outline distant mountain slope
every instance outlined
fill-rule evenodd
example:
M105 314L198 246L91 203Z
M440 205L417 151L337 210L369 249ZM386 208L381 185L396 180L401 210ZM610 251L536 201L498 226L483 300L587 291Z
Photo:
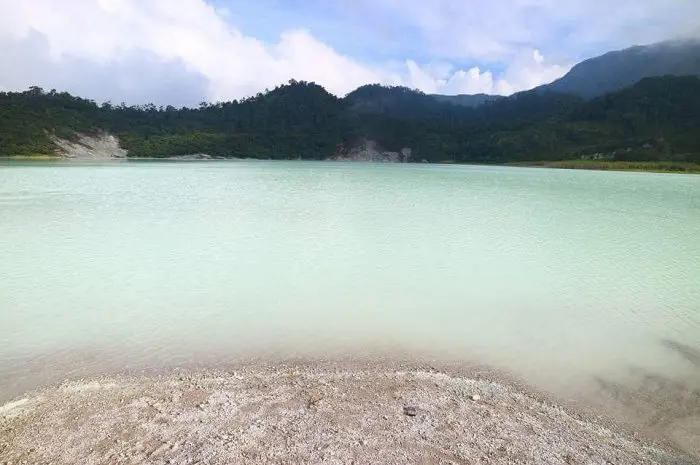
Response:
M550 84L541 86L537 89L574 94L586 98L592 98L616 91L635 84L644 78L669 75L678 76L691 75L700 76L700 39L668 41L646 46L637 46L618 51L609 52L601 56L586 60L573 67L569 73Z

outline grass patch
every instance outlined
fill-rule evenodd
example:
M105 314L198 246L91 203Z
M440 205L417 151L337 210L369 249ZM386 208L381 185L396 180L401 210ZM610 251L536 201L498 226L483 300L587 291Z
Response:
M0 156L0 159L19 160L48 160L59 159L63 158L54 154L22 154L20 155L14 155Z
M662 161L658 162L652 161L641 161L637 162L633 161L612 161L590 160L565 160L563 161L547 161L509 164L511 166L530 166L565 169L577 169L600 170L651 172L674 173L689 173L700 174L700 164L684 162L680 162Z

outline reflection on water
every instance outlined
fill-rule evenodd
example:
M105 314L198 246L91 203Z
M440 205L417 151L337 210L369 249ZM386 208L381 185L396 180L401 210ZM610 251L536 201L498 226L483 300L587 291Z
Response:
M104 370L199 363L251 356L323 356L369 354L394 354L477 361L505 368L541 387L572 391L600 379L617 384L631 366L673 380L688 373L690 364L677 354L681 347L700 347L700 176L481 167L404 165L398 166L295 162L192 162L72 166L0 165L0 397L51 372L78 374ZM657 343L659 339L676 341L675 352Z

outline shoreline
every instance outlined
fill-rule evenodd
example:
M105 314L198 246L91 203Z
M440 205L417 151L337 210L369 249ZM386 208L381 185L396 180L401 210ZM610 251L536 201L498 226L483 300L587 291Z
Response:
M518 167L539 168L602 171L627 172L657 173L680 174L700 174L700 164L679 162L638 162L614 161L573 160L565 160L561 161L544 161L507 163L505 166Z
M0 406L0 463L154 463L316 463L514 463L659 463L692 464L671 444L637 437L635 432L574 403L558 403L552 396L534 389L504 373L483 367L381 359L377 360L310 360L236 362L222 368L157 370L100 376L60 383L32 391ZM403 407L416 407L416 416L405 415Z
M680 162L642 162L575 160L551 161L512 162L492 164L474 163L459 163L449 160L426 164L444 165L482 166L528 168L542 168L576 170L651 173L684 174L700 174L700 164ZM229 157L212 157L200 158L188 156L160 157L130 157L110 159L91 158L81 159L51 155L37 154L39 155L24 155L0 156L0 160L15 161L67 161L75 163L85 162L136 161L192 162L209 161L298 161L297 159L272 159ZM405 163L353 161L357 163L402 164ZM298 160L301 161L326 161L330 162L339 160L328 159L324 160ZM409 162L405 164L423 165L427 163Z

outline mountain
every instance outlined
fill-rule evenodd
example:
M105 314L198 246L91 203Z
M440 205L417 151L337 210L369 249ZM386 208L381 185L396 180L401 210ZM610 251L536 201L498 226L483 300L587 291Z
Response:
M645 46L636 46L622 50L610 52L600 56L583 61L572 68L566 75L550 84L541 86L537 89L572 94L587 98L593 98L628 87L647 77L655 77L668 75L679 76L689 75L700 76L700 40L695 39L668 41Z
M421 118L426 116L439 106L433 98L420 91L400 86L384 86L377 84L371 84L362 86L347 94L344 99L346 105L349 110L358 114L376 113L398 115L405 117L413 116Z
M679 161L700 163L700 78L692 76L665 76L644 79L629 87L588 100L576 95L543 89L524 92L475 107L454 104L403 87L364 86L340 99L314 83L293 81L268 92L238 101L203 104L198 108L184 108L99 104L66 93L32 88L24 92L0 92L0 155L52 154L58 147L57 138L80 145L87 135L114 135L130 157L165 157L204 153L216 157L293 158L324 159L344 154L361 145L376 147L379 152L410 153L413 161L483 163L550 161L592 157L618 160Z
M535 90L571 94L589 99L620 90L634 84L647 77L658 77L667 75L678 76L700 76L700 39L667 41L645 46L636 46L617 51L613 51L597 57L586 60L576 65L563 77L551 83L540 86ZM479 93L453 95L431 94L434 99L441 102L470 107L477 107L506 98L502 96Z

